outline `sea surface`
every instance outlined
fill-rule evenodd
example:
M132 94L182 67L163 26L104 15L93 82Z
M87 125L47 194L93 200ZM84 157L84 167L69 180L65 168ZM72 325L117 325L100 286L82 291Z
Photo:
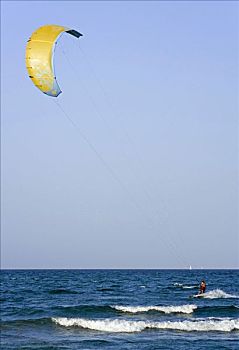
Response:
M233 270L2 270L1 275L1 349L113 349L125 349L129 350L148 349L190 349L199 350L239 349L239 270ZM203 298L192 298L197 293L199 283L204 278L207 283L207 291Z

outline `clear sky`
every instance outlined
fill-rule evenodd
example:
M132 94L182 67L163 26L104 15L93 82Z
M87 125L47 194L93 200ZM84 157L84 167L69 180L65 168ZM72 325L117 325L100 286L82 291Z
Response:
M1 1L1 45L2 187L1 259L3 268L186 268L190 265L194 268L234 268L238 267L238 86L238 3L227 1L174 2L118 1ZM56 100L41 93L32 83L27 74L24 60L26 43L32 32L43 24L60 24L77 30L85 35L78 40L66 34L59 40L55 53L56 76L63 93ZM58 106L64 109L75 125L69 122Z

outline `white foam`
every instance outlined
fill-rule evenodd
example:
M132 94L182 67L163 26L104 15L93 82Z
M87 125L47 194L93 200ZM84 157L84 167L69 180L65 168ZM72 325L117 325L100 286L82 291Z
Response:
M218 289L205 293L204 293L202 297L205 298L211 299L224 298L239 298L237 295L233 295L226 293L222 290Z
M146 323L142 321L130 321L114 319L96 320L92 320L77 318L52 318L53 321L57 324L67 327L74 326L78 326L84 328L100 331L109 332L128 332L126 333L135 332L139 332L146 328Z
M185 286L187 285L181 287L184 289L194 289L198 287L198 286L193 285L191 286Z
M197 285L186 285L179 283L174 283L174 287L180 288L183 289L194 289L200 287Z
M233 330L239 330L239 319L235 320L227 320L229 319L221 320L213 320L209 319L211 320L190 321L186 321L170 322L171 321L163 322L159 322L155 324L155 328L162 329L180 330L183 331L216 331L229 332Z
M116 305L111 307L123 312L133 313L136 313L147 312L152 310L162 312L166 314L173 313L180 313L189 314L193 312L198 307L195 305L190 305L172 306L122 306Z
M181 283L174 283L174 286L177 287L184 289L191 289L198 288L198 285L184 285Z
M132 321L115 319L93 320L84 319L78 318L52 318L52 321L59 325L67 327L76 326L83 328L88 329L106 332L114 332L125 333L140 332L146 329L163 329L185 331L214 331L229 332L235 330L239 330L239 319L230 319L214 320L210 319L190 321L179 321L175 322L171 321L159 322Z

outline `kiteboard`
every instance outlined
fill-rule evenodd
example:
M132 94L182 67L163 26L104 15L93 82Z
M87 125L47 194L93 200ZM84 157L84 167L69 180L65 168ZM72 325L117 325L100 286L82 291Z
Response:
M202 294L197 294L190 297L192 298L200 298L204 297L204 293L200 293Z

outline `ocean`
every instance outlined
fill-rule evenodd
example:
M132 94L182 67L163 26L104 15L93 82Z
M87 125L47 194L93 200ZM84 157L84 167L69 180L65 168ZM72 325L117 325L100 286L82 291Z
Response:
M150 350L159 349L199 349L215 350L224 349L239 349L239 270L1 270L1 349L104 349L125 349L129 350L138 349ZM199 284L202 279L206 280L207 288L204 298L192 298L197 293Z

